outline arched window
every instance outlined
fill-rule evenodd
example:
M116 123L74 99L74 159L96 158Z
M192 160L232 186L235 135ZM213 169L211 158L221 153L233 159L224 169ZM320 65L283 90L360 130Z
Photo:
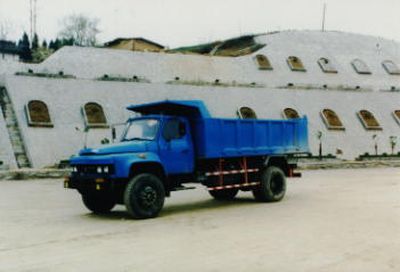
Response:
M90 102L86 104L85 104L83 108L83 113L85 121L85 125L88 127L93 128L101 128L108 127L107 122L107 120L103 110L102 106L94 102Z
M257 119L257 116L254 110L249 107L247 107L243 106L245 107L240 107L237 113L239 117L239 118L244 119Z
M25 110L29 126L40 127L53 127L53 126L49 112L47 105L42 101L36 100L31 100L33 101L29 101L25 108Z
M298 57L294 56L289 56L287 60L287 62L292 71L301 71L305 72L306 70L302 62Z
M262 70L271 70L273 69L271 64L269 60L265 55L259 54L257 56L256 54L256 59L258 66L259 69Z
M358 59L354 59L351 63L355 71L360 74L371 74L371 72L368 66L362 60Z
M386 60L382 62L382 65L388 74L395 75L400 75L400 70L396 64L392 61L390 60Z
M395 119L398 123L400 126L400 110L395 110L393 113L393 115Z
M318 63L323 72L328 73L337 73L337 71L336 69L330 60L326 58L320 58L318 61Z
M288 119L293 119L300 118L299 114L298 113L295 109L291 108L285 108L283 112L285 118Z
M382 129L379 123L372 113L366 110L360 110L357 114L364 127L368 130L382 130Z
M323 121L328 129L333 130L345 130L345 127L344 127L342 122L339 117L333 110L329 109L325 109L321 111L321 114Z

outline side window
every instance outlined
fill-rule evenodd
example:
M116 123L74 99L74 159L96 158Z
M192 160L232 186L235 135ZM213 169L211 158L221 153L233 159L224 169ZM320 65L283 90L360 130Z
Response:
M382 128L377 120L374 115L370 111L366 110L360 110L357 114L365 129L370 130L382 130Z
M290 56L287 58L287 62L289 66L292 71L298 71L305 72L306 70L302 62L298 57L294 56Z
M300 118L299 114L298 113L295 109L291 108L285 108L283 112L284 117L287 119L293 119Z
M238 115L240 119L257 119L257 116L255 112L252 108L244 106L238 109L237 114Z
M354 59L351 63L355 71L359 74L371 74L371 72L369 68L366 63L359 59Z
M345 130L345 128L342 122L337 114L333 110L329 109L324 109L323 111L322 109L321 115L324 122L328 129L333 130Z
M259 54L255 56L258 66L258 68L261 70L271 70L273 69L271 64L269 60L265 55Z
M107 122L107 120L104 112L102 106L94 102L89 102L84 105L82 109L86 126L90 127L91 128L103 128L108 127Z
M167 122L164 126L162 136L163 134L164 139L168 141L168 140L179 139L186 135L186 128L185 123L181 121L178 119L171 119L167 121Z
M27 114L28 124L29 126L42 127L53 127L53 126L48 108L46 104L42 101L36 100L33 100L29 101L25 108L26 116Z
M337 73L337 71L336 69L329 59L325 58L320 58L318 61L318 63L323 72L328 73Z
M388 74L395 75L400 75L400 70L396 64L392 61L388 60L384 61L383 60L382 64Z

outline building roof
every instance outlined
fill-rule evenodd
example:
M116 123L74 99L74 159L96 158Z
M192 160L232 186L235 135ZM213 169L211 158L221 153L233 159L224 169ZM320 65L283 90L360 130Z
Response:
M168 52L173 53L198 54L218 56L230 56L235 57L250 54L265 46L265 44L257 43L255 39L258 35L246 35L237 37L222 41L217 41L209 43L191 46L181 47L169 50Z
M127 41L131 40L140 41L150 44L154 45L155 46L161 48L159 49L163 49L165 48L164 46L150 40L140 37L133 37L129 38L117 38L111 41L104 43L104 46L107 47L112 46L121 42L122 41Z

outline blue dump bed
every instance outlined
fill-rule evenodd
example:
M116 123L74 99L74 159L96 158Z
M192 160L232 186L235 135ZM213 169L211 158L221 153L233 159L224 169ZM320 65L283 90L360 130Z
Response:
M163 101L146 104L129 106L128 109L143 114L158 114L180 116L184 116L190 121L194 140L195 152L198 158L211 158L266 155L304 153L309 152L308 145L307 119L303 118L287 120L225 119L212 118L204 104L200 101L195 100L187 101L168 101Z
M194 123L194 144L198 158L212 158L227 157L250 156L303 153L308 152L307 119L305 118L286 120L256 120L224 119L207 118L203 119L197 119Z

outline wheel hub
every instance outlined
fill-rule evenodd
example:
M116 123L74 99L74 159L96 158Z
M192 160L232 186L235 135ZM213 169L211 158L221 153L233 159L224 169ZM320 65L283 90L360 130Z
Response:
M143 205L145 206L149 206L153 205L156 201L157 197L157 193L152 187L148 186L144 188L140 194L140 199Z
M278 176L277 177L276 175L272 177L271 182L271 189L274 194L280 194L282 192L283 188L283 183L282 179Z

